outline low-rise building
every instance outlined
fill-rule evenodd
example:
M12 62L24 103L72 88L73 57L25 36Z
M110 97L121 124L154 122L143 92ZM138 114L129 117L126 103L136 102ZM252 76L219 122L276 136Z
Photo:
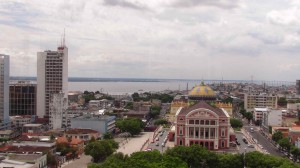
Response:
M287 109L291 111L295 111L293 110L297 111L295 110L300 110L300 103L288 103L287 105Z
M88 141L92 139L93 136L96 139L100 138L100 133L97 131L91 129L87 129L73 128L75 129L71 129L65 132L65 135L66 137L77 138L84 141Z
M289 131L288 135L290 139L292 144L296 144L295 143L298 139L299 137L300 139L300 125L293 125L295 126L291 126L289 129Z
M5 138L12 139L18 137L20 134L20 132L16 130L0 130L0 138Z
M77 151L77 155L81 155L83 153L84 149L84 141L78 138L72 137L58 137L56 140L57 143L65 143L69 145L71 147L75 148Z
M3 160L1 160L0 167L4 167L23 168L47 168L47 155L45 154L14 154L16 155L11 155L7 157Z
M41 124L24 124L22 128L22 132L25 133L33 133L38 134L44 132L44 126Z
M33 122L34 120L34 118L30 116L10 116L11 121L13 126L17 127L21 127L25 124L29 124Z
M115 121L116 117L114 116L99 115L95 116L95 115L88 114L86 115L80 116L72 118L71 119L71 128L91 129L95 130L102 134L105 133L109 132L113 132L115 129Z

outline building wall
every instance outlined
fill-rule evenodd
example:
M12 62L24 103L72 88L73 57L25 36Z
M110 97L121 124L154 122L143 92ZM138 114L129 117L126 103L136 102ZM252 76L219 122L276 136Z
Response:
M0 54L0 122L3 123L8 123L9 121L9 81L10 59L8 55L6 55Z
M53 51L37 52L37 83L38 81L37 90L37 113L38 117L42 118L44 117L49 118L49 104L52 93L59 93L61 92L68 93L68 49L65 45L58 47L58 51ZM64 98L68 99L67 93Z
M67 126L68 115L66 114L67 112L67 101L64 95L66 94L64 93L54 93L56 94L52 94L50 104L50 118L49 123L50 129L55 129L66 128Z
M71 120L71 128L79 128L92 129L98 131L100 133L105 133L107 132L106 121L102 120L103 121L99 120L89 120L73 118Z
M296 80L296 94L299 95L300 95L300 80Z
M273 108L277 108L277 96L270 95L264 94L251 94L245 93L244 96L244 108L248 111L253 111L253 108L267 108L265 107Z
M36 86L37 88L36 84L30 83L30 81L19 81L16 83L11 83L10 86L10 116L23 115L36 115L36 91L37 93Z
M194 144L198 144L206 147L211 150L225 149L229 147L229 140L230 136L229 131L229 121L228 117L224 117L214 116L214 113L209 112L209 110L201 110L201 113L204 112L201 116L198 112L191 112L186 116L182 115L178 115L176 118L175 144L176 145L182 145L189 146Z
M300 110L300 103L288 103L287 105L287 109L290 110Z

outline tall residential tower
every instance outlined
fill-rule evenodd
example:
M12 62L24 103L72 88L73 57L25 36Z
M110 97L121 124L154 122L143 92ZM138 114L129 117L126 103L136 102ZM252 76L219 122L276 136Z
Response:
M53 51L47 50L43 52L38 52L37 55L37 111L36 111L39 118L50 118L50 104L53 94L61 93L65 93L64 95L67 101L68 89L68 49L62 41L62 44L58 47L57 51Z
M9 69L10 60L8 55L6 55L0 54L0 122L1 124L5 124L9 122L9 73L10 67Z

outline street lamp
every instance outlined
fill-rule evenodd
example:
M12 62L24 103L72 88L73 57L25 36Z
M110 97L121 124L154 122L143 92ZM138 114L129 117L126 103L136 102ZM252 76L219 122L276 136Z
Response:
M244 156L243 154L244 163L244 168L246 168L246 164L245 157L247 149L245 146L244 151Z

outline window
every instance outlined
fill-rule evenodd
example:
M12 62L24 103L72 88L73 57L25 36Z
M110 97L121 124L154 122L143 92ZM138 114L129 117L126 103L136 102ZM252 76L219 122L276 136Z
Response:
M195 124L199 124L199 120L197 120L196 119Z
M221 143L221 147L224 148L225 147L225 143L222 139Z
M194 120L189 120L189 124L194 124Z
M206 120L205 123L205 125L209 125L209 120Z
M183 130L182 126L180 126L179 131L179 135L182 135L183 134Z
M221 136L224 137L225 137L225 129L223 127L221 130Z

